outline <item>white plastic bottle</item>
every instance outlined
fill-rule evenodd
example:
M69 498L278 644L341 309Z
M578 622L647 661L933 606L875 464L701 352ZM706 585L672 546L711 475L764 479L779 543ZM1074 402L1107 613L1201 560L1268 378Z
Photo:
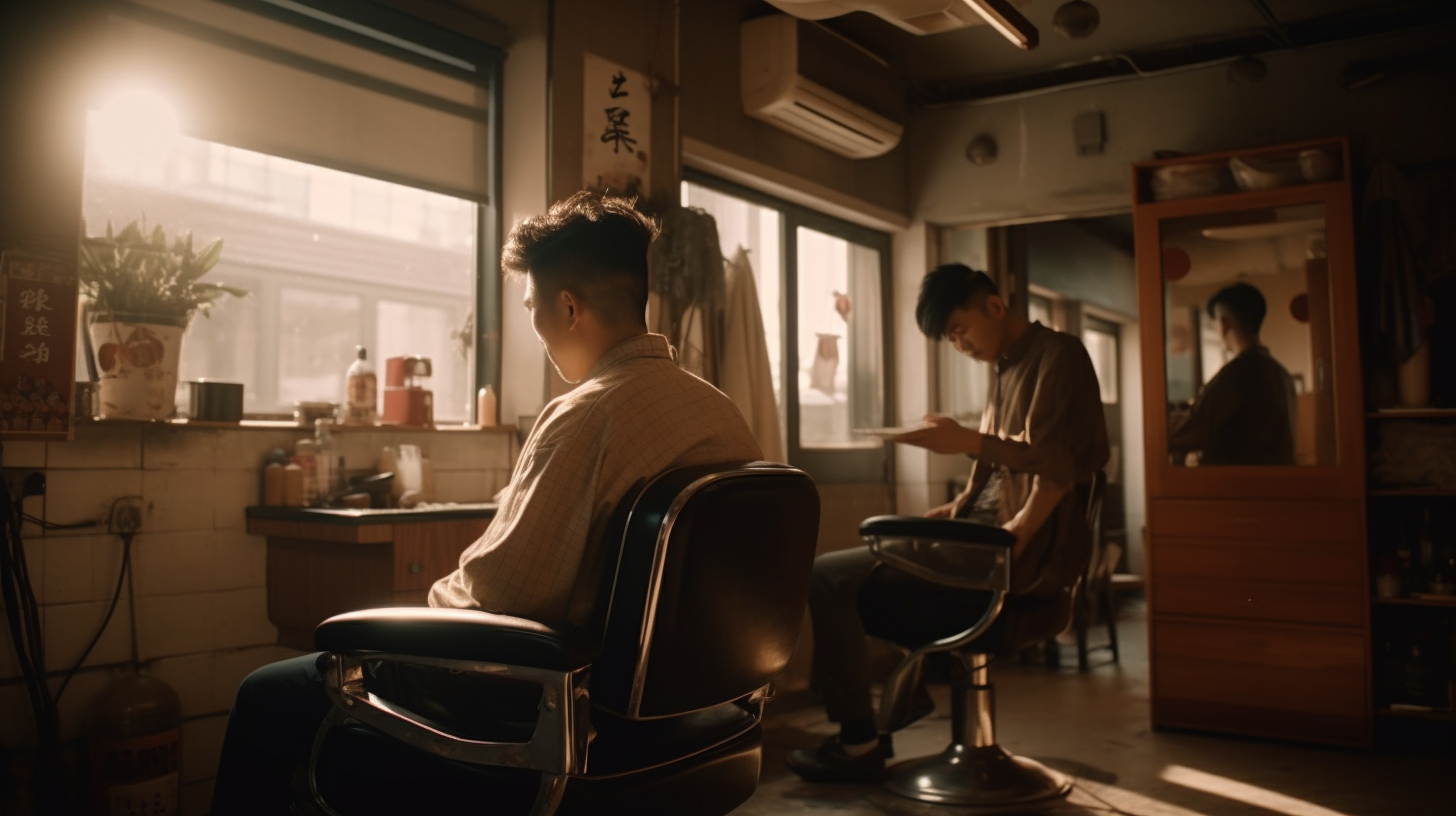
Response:
M496 396L491 385L487 384L479 390L477 398L477 424L482 427L495 427L498 423L498 409Z
M346 401L344 413L344 425L377 425L377 376L373 367L368 360L366 347L356 346L356 360L349 367L346 374Z

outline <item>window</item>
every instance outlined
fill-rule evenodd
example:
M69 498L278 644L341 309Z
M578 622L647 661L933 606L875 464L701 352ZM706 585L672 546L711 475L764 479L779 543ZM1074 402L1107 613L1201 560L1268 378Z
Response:
M888 395L890 349L886 337L889 239L886 235L853 225L714 179L693 175L682 186L682 204L702 209L714 216L724 257L732 257L740 246L747 250L758 291L780 417L789 460L824 481L877 482L887 479L888 465L883 441L854 431L884 425L893 414Z
M432 357L438 421L467 422L472 381L463 350L450 336L466 325L475 299L477 206L474 202L186 137L158 173L107 165L94 120L88 135L83 214L90 235L141 217L175 235L190 230L199 241L224 238L222 258L208 278L249 289L249 298L221 300L210 318L194 319L184 340L180 379L210 378L244 382L246 409L253 414L290 414L295 401L342 399L344 374L358 344L368 348L374 361L405 353Z
M151 89L168 100L188 126L186 136L171 133L169 150L129 156L107 136L104 101L121 88L97 87L88 131L83 210L88 235L141 218L174 234L190 232L200 241L223 238L222 258L207 279L248 289L250 297L220 301L209 318L194 319L184 340L180 377L243 381L248 414L291 414L294 401L343 399L343 377L358 344L366 347L383 379L386 357L409 354L431 357L437 421L470 421L475 384L499 380L499 284L495 266L499 239L493 205L499 191L494 126L499 115L498 81L501 53L481 40L438 29L404 12L311 0L279 4L264 0L228 0L222 3L118 6L108 26L107 75Z

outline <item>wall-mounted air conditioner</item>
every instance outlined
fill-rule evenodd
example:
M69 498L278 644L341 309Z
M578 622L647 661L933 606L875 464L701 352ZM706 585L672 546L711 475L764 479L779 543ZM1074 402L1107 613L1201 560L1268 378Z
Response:
M866 158L881 155L893 149L902 138L905 107L903 84L879 58L818 25L786 15L775 15L750 20L741 25L741 91L745 113L806 140L849 158Z

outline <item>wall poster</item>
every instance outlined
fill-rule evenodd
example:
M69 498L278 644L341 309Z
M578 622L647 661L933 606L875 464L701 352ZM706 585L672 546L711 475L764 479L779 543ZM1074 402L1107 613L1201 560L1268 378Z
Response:
M8 439L70 440L72 432L72 405L78 314L78 281L75 261L9 247L0 254L0 437Z
M651 99L646 76L586 52L584 56L583 118L585 132L583 146L583 186L593 190L631 197L645 198L650 192L649 164L651 129Z

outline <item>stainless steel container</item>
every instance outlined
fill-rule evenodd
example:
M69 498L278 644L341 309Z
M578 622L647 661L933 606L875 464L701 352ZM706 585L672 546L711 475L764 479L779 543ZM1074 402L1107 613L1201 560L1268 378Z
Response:
M240 383L200 380L188 382L190 393L188 417L194 421L229 422L240 422L243 416L244 386Z

